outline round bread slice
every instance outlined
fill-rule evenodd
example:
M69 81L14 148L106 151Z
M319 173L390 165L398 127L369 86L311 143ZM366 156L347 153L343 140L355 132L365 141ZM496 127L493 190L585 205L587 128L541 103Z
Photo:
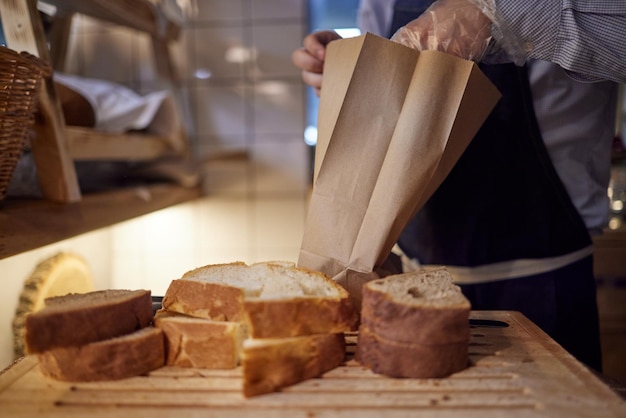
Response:
M77 382L116 380L145 374L164 365L165 358L163 333L159 328L147 327L137 331L123 336L81 346L57 348L38 354L39 368L43 374L57 380Z
M468 342L470 334L469 321L470 303L462 293L459 287L454 284L451 276L445 268L441 268L388 276L386 278L372 281L364 285L361 318L361 324L378 336L397 343L435 345Z
M468 365L468 341L464 342L432 345L433 344L405 344L387 340L373 333L366 327L361 326L359 332L356 355L357 361L374 372L390 377L405 378L442 378L465 369Z
M26 316L43 308L46 298L65 295L69 293L86 293L94 290L93 279L90 269L85 259L75 253L61 252L39 263L24 284L21 292L13 321L14 345L14 354L16 359L25 355L24 339Z
M153 316L151 294L149 290L137 290L109 289L100 291L79 294L75 293L46 299L44 308L27 316L25 324L25 345L28 353L38 353L58 347L64 347L82 345L115 337L130 333L147 326L151 323Z

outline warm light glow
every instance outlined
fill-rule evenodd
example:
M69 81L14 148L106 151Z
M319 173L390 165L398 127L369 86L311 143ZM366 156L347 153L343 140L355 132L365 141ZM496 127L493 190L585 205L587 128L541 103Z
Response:
M257 55L258 55L256 49L252 48L248 48L241 46L231 46L226 50L225 55L225 60L230 63L241 64L256 59Z
M623 211L624 207L624 202L620 200L616 200L612 202L611 203L611 207L612 211L619 213Z
M611 230L617 230L621 228L623 223L622 219L618 217L613 217L609 220L608 227Z
M287 95L289 87L287 83L280 81L266 81L255 84L255 91L260 94L267 95L273 95L271 96L280 95Z

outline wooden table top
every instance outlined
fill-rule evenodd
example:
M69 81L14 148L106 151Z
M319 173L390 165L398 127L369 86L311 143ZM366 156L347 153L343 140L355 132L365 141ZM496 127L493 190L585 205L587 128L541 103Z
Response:
M359 365L353 358L357 334L347 336L348 348L346 363L316 379L312 379L290 387L281 392L245 399L241 393L241 369L216 370L164 367L144 376L109 382L77 383L58 382L42 376L37 366L36 357L29 356L11 366L0 375L0 417L90 417L255 417L324 418L347 417L441 417L626 417L626 402L520 313L504 311L475 311L471 313L472 324L469 352L470 367L445 379L394 379L375 374Z

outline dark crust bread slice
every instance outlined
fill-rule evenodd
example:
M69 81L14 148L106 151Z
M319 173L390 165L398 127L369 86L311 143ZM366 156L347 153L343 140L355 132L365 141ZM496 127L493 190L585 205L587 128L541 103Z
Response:
M442 378L465 369L468 365L468 351L469 341L435 345L415 344L404 344L387 340L371 332L368 328L361 326L359 333L357 345L356 360L364 366L376 373L398 378Z
M249 397L278 391L286 387L318 376L341 365L345 359L345 338L343 332L334 334L322 334L292 338L278 339L258 340L259 343L250 346L244 345L242 360L243 376L243 395Z
M151 294L149 290L133 290L111 289L81 294L72 294L47 299L45 308L26 317L25 345L28 353L39 353L53 348L82 345L112 338L133 332L149 325L153 316Z
M152 327L147 327L133 333L119 337L76 347L66 347L53 349L38 355L40 369L43 374L57 380L77 382L116 380L145 374L164 365L164 342L162 330Z
M405 305L397 304L390 300L385 293L371 290L364 286L361 319L361 323L381 337L398 342L432 344L442 344L467 341L470 333L469 322L470 308L431 308L425 307L417 308Z
M67 252L61 252L46 259L38 264L33 272L24 283L13 321L14 345L14 354L16 359L25 355L24 335L26 318L30 313L38 311L44 307L45 299L56 296L64 295L71 292L76 293L86 293L94 290L93 279L89 266L84 258L76 254Z
M349 297L332 299L312 297L297 298L281 300L245 300L244 305L246 322L250 336L254 338L267 338L290 337L326 333L336 333L356 330L358 326L358 315Z

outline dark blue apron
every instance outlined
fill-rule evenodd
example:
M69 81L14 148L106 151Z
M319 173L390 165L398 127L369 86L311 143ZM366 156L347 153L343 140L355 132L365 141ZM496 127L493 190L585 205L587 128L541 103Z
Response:
M526 68L511 64L481 65L481 69L502 94L501 99L444 182L406 227L397 243L405 254L423 264L463 266L476 266L517 259L555 257L588 247L592 242L584 223L569 197L552 164L542 139L534 112ZM514 310L522 312L580 360L597 370L601 370L597 306L592 256L545 274L478 284L460 285L475 310ZM431 0L396 1L391 33L418 16L431 4Z

